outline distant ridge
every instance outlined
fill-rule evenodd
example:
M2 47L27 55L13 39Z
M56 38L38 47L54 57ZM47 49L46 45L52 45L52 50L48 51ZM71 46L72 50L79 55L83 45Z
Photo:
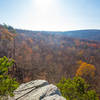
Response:
M82 30L68 31L61 32L59 31L38 31L26 30L16 29L17 33L21 33L19 34L23 33L29 35L33 34L34 33L39 33L40 32L42 34L54 34L65 35L72 38L86 39L90 40L99 41L100 43L100 30L96 29L88 29Z

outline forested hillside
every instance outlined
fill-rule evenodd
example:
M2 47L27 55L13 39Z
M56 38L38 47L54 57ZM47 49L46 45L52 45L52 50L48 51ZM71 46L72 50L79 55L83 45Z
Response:
M27 30L16 29L17 32L19 33L23 33L29 36L30 36L34 33L42 32L40 33L45 34L54 34L58 35L67 36L73 38L80 39L84 39L98 41L100 42L100 30L93 29L87 30L82 30L70 31L66 31L62 32L58 31L59 32L53 31L37 31L39 32L35 31L31 31Z
M15 34L11 33L8 29L4 28L4 26L0 25L0 57L4 56L5 55L11 57L13 53L13 42Z
M77 62L81 61L80 60L90 64L93 64L95 67L96 68L95 83L97 91L98 92L100 92L100 82L99 84L100 78L100 72L99 74L100 68L100 42L98 41L94 41L95 39L95 37L92 38L92 35L86 38L82 38L81 36L81 32L80 35L76 40L76 38L67 36L63 31L64 34L55 32L49 32L31 31L19 30L17 29L15 34L14 29L0 25L0 57L5 56L14 58L16 62L15 66L13 67L13 71L12 76L17 78L16 79L20 82L25 82L36 79L45 79L53 83L57 83L61 78L63 76L67 78L75 76L76 73L78 68L79 68L79 64ZM97 32L98 36L97 40L99 40L99 31ZM8 37L12 38L9 41ZM91 30L92 34L94 31ZM83 30L82 34L84 32ZM77 35L74 36L77 37ZM4 34L4 39L3 37Z

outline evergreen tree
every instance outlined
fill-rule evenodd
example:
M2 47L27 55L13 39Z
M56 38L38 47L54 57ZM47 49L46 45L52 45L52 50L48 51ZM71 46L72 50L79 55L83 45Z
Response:
M13 92L18 86L19 84L14 80L16 79L13 79L9 76L8 76L7 72L8 74L8 69L13 65L14 61L13 59L8 59L8 58L4 56L3 58L0 58L0 98L4 97L5 96L9 96L7 95L13 96L14 95Z
M57 85L61 92L64 97L68 100L99 100L95 91L93 90L89 90L88 87L89 89L89 85L85 82L83 78L79 77L75 77L72 79L68 78L70 79L62 78L58 84Z

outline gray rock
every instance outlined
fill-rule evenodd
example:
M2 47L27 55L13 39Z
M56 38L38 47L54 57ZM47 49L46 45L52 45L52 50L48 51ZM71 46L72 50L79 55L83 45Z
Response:
M43 80L37 80L33 81L26 83L20 85L14 92L15 96L13 97L9 97L9 100L66 100L66 99L62 97L60 92L56 86L52 84L49 84L47 81Z
M45 97L41 100L67 100L65 98L56 94L54 95Z

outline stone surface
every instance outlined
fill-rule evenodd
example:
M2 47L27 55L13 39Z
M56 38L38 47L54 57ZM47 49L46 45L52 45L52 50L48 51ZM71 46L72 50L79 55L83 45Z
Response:
M65 98L56 94L54 95L45 97L41 100L67 100Z
M67 100L63 97L62 97L60 92L56 86L52 84L49 84L47 81L43 80L37 80L33 81L26 83L20 85L19 88L17 88L14 92L15 96L13 97L9 97L9 100Z

